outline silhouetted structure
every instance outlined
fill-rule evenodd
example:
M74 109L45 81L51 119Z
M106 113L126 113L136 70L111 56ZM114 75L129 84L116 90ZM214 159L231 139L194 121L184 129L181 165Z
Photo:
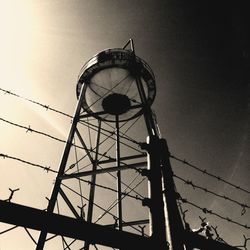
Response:
M77 93L78 101L52 193L46 211L2 201L0 203L1 208L0 221L41 231L36 249L41 250L45 248L49 233L84 241L83 249L88 250L92 244L99 244L123 250L148 249L162 250L166 249L180 250L197 248L202 249L238 249L228 245L200 235L184 228L177 204L178 197L175 188L166 139L160 138L159 130L151 110L151 105L155 97L155 79L152 70L143 60L136 56L132 39L123 48L109 49L101 52L89 60L83 67L80 73L77 85ZM128 191L121 189L124 185L122 171L125 170L137 171L148 179L149 189L148 197L133 196ZM128 197L142 201L141 205L149 212L149 218L127 221L123 220L128 216L124 212L123 197ZM116 201L111 209L104 209L104 214L96 218L94 206L99 206L95 203L97 199L96 189L97 187L116 192ZM133 121L140 116L144 117L147 138L146 142L139 142L126 134L127 128L123 131L123 125ZM104 174L116 172L116 188L109 186L104 186L104 180L97 181L97 177ZM141 235L125 231L124 227L145 224L149 223L149 236L141 225ZM112 215L113 223L100 224L96 223L107 214ZM115 147L114 151L102 150L110 145L104 142L112 137L115 142ZM86 131L81 131L79 125L92 128L96 135L87 135ZM64 202L65 215L60 211L55 212L58 202ZM70 196L66 189L75 192L80 196L80 203ZM67 180L76 183L80 183L78 192L75 191L75 184L70 187L66 184ZM84 191L88 193L88 198L83 202L82 182L85 182ZM125 141L138 144L140 150L138 151ZM110 212L112 208L117 208L116 216ZM67 248L73 243L65 243ZM106 140L101 140L101 136L105 136ZM70 157L73 152L75 158ZM94 122L90 123L91 118ZM130 45L130 49L126 48Z

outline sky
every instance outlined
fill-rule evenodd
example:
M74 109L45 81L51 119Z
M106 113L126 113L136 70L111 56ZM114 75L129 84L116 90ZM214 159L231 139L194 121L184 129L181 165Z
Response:
M167 140L170 153L245 189L250 190L249 178L250 142L250 127L249 26L249 19L246 7L242 2L232 5L223 1L219 4L212 1L160 1L140 0L134 1L108 0L104 1L92 0L56 0L52 1L26 0L0 0L0 28L1 32L0 53L1 88L57 109L72 115L77 101L75 91L79 71L84 63L101 50L122 47L131 37L134 41L136 54L149 64L156 76L156 97L152 107L156 115L162 137ZM48 205L45 197L49 196L55 174L27 167L13 160L0 158L0 169L1 173L0 194L1 199L7 199L10 193L9 189L21 188L14 194L13 202L43 209ZM63 151L63 144L13 126L1 120L0 125L1 140L0 145L0 153L10 155L56 169ZM21 99L2 92L0 100L1 109L0 118L42 131L59 138L66 139L70 123L69 119ZM186 198L202 207L208 208L245 225L250 221L249 209L242 215L242 208L223 199L205 193L176 180L177 190ZM226 195L243 204L250 204L249 195L206 175L200 173L179 162L172 160L173 171L183 178L222 195ZM243 245L243 235L250 237L249 230L208 215L183 203L183 209L187 210L186 219L194 229L200 226L199 216L208 220L213 227L217 226L221 237L230 244L237 246ZM34 249L34 244L23 229L18 228L0 236L0 249ZM1 224L1 231L9 227Z

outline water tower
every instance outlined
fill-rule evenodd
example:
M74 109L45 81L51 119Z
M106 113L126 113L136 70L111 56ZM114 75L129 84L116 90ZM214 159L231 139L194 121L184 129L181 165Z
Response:
M170 249L183 249L183 245L180 235L183 229L177 206L171 168L168 156L166 141L160 138L158 128L155 117L152 113L151 106L156 95L155 78L151 69L145 61L136 56L133 42L131 38L123 48L107 49L93 56L82 68L79 75L76 90L78 100L65 147L61 160L58 173L47 208L48 213L58 213L74 217L78 222L88 226L89 230L82 232L84 242L80 243L85 250L97 248L98 244L118 249L155 249L159 250ZM42 249L53 236L49 236L46 228L40 232L37 249ZM64 249L74 249L75 240L69 240L63 239ZM67 228L73 232L76 228Z
M48 199L48 207L44 210L13 203L9 200L0 200L0 222L16 225L0 233L7 232L17 227L23 227L36 245L36 250L65 249L103 250L109 249L132 250L181 250L206 249L239 250L239 248L230 246L222 240L205 237L194 231L186 224L184 229L183 224L176 201L181 196L176 193L166 140L161 138L155 116L150 109L156 95L154 74L146 62L136 56L132 39L122 48L108 49L103 51L94 56L83 66L78 78L76 92L78 101L70 125L68 137L61 159L51 195ZM26 228L36 230L36 238ZM210 212L204 208L204 213Z

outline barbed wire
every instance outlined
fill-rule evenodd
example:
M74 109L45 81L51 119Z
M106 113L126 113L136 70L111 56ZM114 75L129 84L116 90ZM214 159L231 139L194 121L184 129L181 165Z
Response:
M191 228L190 224L187 222L186 218L186 214L189 210L188 209L184 210L183 211L182 205L180 200L178 200L178 207L179 207L183 222L187 231L192 232L199 234L200 233L204 233L205 230L208 226L209 222L206 222L207 219L199 216L199 218L201 221L201 226L200 228L195 230ZM220 235L218 231L218 226L209 225L210 229L208 232L210 234L205 236L207 237L209 236L212 238L217 241L228 245L228 244ZM246 238L245 234L244 236L243 234L244 240L243 245L234 246L232 247L239 248L237 247L243 248L246 250L248 250L247 245L248 240L250 240L250 238ZM211 234L211 229L212 229L214 234ZM206 232L205 233L206 235Z
M229 201L240 206L242 208L241 215L244 215L246 212L246 208L248 208L249 210L250 206L248 204L244 204L225 195L221 195L201 186L199 186L193 183L193 181L187 180L181 177L174 174L173 175L174 177L180 180L186 184L190 186L194 189L196 188L204 191L205 193L209 193L215 196Z
M44 132L39 131L31 128L30 125L28 127L26 126L15 123L0 117L0 121L2 121L13 126L15 126L22 129L26 130L26 133L31 132L31 133L33 132L40 135L47 137L56 141L62 142L63 143L67 143L67 141L56 137L48 134ZM112 159L112 158L105 154L98 153L98 155L99 155L107 159ZM77 147L75 148L84 149L84 147L71 143L71 145ZM96 152L92 149L88 149L89 151L94 152Z
M62 139L60 139L51 135L47 134L47 133L36 130L31 128L30 125L28 127L23 125L18 124L5 119L1 117L0 116L0 121L2 121L13 126L15 126L23 129L26 130L26 133L31 132L31 133L34 132L34 133L39 134L54 140L61 142L66 143L66 141ZM75 145L78 147L80 146ZM81 146L80 148L82 148Z
M11 91L1 88L0 87L0 91L1 91L5 94L10 94L8 95L14 96L20 98L29 102L40 106L46 109L46 110L50 110L52 111L68 117L70 118L74 118L72 116L68 114L58 110L50 107L49 105L45 105L41 103L28 98L22 96Z
M59 172L50 168L52 167L46 167L39 164L33 163L29 161L24 160L17 157L7 155L7 154L0 153L0 157L4 158L2 159L8 158L6 159L10 159L24 163L34 167L40 168L44 170L48 173L49 172L57 173Z
M73 116L61 111L57 109L52 108L48 105L43 104L37 101L35 101L31 99L24 97L11 91L0 88L0 92L1 90L4 94L8 94L19 98L27 101L40 106L46 109L60 114L68 117L72 119L73 117ZM135 140L132 140L134 139L130 137L125 134L124 134L120 136L124 138L124 139L129 140L129 141L138 145L141 144ZM108 124L104 122L107 126ZM85 123L89 123L89 124L91 123L87 122ZM107 132L111 132L109 131L107 130ZM109 125L109 126L113 127L110 125ZM92 123L91 125L93 126Z
M250 194L250 191L247 190L224 179L219 176L209 173L205 168L204 170L190 163L175 156L170 155L170 157L202 173L214 178L219 181L220 181L246 193ZM239 202L224 195L219 195L212 191L200 186L196 185L191 181L187 180L177 176L174 176L181 180L185 183L195 188L201 189L205 192L212 194L224 199L235 203L242 207L242 213L245 214L245 208L249 208L249 205ZM182 202L193 206L200 210L206 214L211 214L229 222L233 223L244 228L248 229L250 228L248 225L244 225L227 217L221 215L206 208L203 208L196 204L191 202L186 199L180 198ZM4 94L8 94L25 100L40 106L44 108L68 117L73 118L72 116L51 107L30 99L14 93L10 91L0 88L0 91L4 92ZM48 172L59 173L56 171L49 168L51 167L45 167L39 164L37 164L15 157L0 153L0 157L15 160L36 167L40 168ZM26 132L32 132L43 135L55 140L66 143L66 141L55 137L45 133L32 129L29 125L28 127L17 124L6 120L7 119L0 118L1 120L10 124L21 128L26 129ZM91 183L101 188L104 188L117 193L117 190L97 184ZM121 194L137 199L142 200L137 196L129 195L125 192ZM249 238L245 238L245 245L239 247L246 247L246 244ZM90 181L84 181L90 184ZM79 146L74 145L78 148ZM80 179L83 181L85 180Z
M205 207L203 208L200 206L192 202L185 198L182 198L180 194L178 192L177 197L183 203L189 204L190 205L200 210L205 214L208 214L213 215L217 217L230 223L235 224L241 227L246 229L250 229L250 226L246 224L245 225L241 223L236 221L229 217L225 217L212 210Z
M190 163L184 159L181 159L171 154L170 155L169 157L186 165L198 171L211 177L215 179L217 179L217 181L220 181L233 187L238 190L242 191L248 194L250 194L250 191L243 188L238 185L236 185L226 180L219 176L217 176L209 172L205 169L202 169L197 166L194 165Z

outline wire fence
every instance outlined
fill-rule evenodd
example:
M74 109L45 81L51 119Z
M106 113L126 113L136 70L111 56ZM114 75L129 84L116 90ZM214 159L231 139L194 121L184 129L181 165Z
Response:
M241 208L241 215L244 215L250 207L250 205L241 201L236 200L229 196L223 195L211 190L211 189L196 184L191 180L186 179L180 176L173 174L174 178L193 188L193 190L201 190L207 194L213 195L215 197L233 203ZM229 223L231 223L247 230L250 230L250 225L241 223L238 221L230 217L227 217L217 212L206 207L203 207L192 201L186 198L184 198L178 193L178 200L183 204L187 204L201 211L205 214L209 214ZM195 170L201 174L206 175L216 180L232 187L237 190L245 193L250 195L250 191L221 177L214 174L191 163L172 154L170 154L170 158L181 163L186 166ZM33 100L29 98L24 97L13 92L0 88L0 91L4 93L24 100L48 110L52 111L72 119L73 117L66 113L56 109L49 106ZM30 125L28 126L21 125L19 124L0 117L0 121L4 122L10 125L23 129L28 133L35 133L49 138L63 143L67 143L67 141L61 139L49 134L33 129ZM0 158L13 160L34 167L39 168L47 172L58 174L58 172L49 166L45 166L22 159L18 157L0 153ZM99 188L104 189L111 192L118 193L115 189L86 180L82 179L79 180L88 184L94 185ZM131 195L130 192L122 192L123 197L129 197L142 202L143 198L136 195ZM124 134L122 134L121 137L126 140L130 142L135 144L140 145L140 143ZM97 127L88 121L84 121L85 125L88 126L89 132L91 128L96 131ZM244 244L236 247L247 249L247 243L250 238L247 238L244 234ZM114 131L106 130L104 135L110 138ZM0 234L8 232L16 228L15 226L0 232ZM85 149L83 147L73 144L71 144L77 148ZM99 154L103 157L110 159L105 153L103 154ZM99 208L103 209L105 214L110 212L106 210L99 206ZM91 145L90 151L94 151ZM70 189L67 185L62 184L67 188ZM183 216L185 216L185 212L182 211ZM215 227L214 231L217 232ZM138 152L142 152L139 149ZM135 149L134 147L131 148Z

